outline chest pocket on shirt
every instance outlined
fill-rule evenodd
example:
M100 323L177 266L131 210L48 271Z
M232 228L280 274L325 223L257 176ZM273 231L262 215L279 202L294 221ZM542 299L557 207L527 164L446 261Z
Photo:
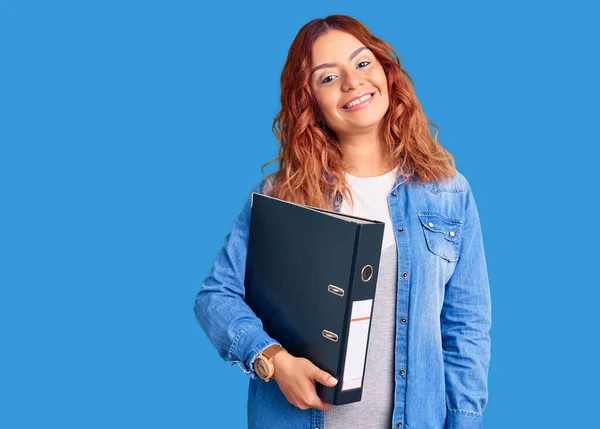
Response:
M422 225L427 245L431 252L450 262L454 262L458 260L459 252L460 239L462 227L462 221L456 219L452 219L433 212L419 212L418 215Z

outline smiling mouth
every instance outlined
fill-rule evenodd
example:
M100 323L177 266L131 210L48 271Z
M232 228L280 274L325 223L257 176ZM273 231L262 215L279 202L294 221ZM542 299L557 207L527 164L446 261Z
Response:
M375 92L374 93L368 94L364 96L359 99L352 101L354 102L349 103L346 105L342 106L342 109L347 110L355 106L363 103L368 100L374 96Z

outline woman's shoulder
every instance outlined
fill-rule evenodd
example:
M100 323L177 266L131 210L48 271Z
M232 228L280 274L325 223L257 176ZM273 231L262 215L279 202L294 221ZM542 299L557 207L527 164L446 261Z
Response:
M425 182L420 183L419 185L428 191L432 193L448 192L453 193L459 193L466 192L469 187L468 181L464 175L456 169L454 177L446 178L441 178L436 180Z
M276 173L272 173L265 177L261 178L259 182L255 186L253 190L253 192L255 192L263 194L268 194L270 190L272 190Z
M253 186L249 190L247 194L247 200L250 200L253 193L257 193L265 195L269 195L269 193L272 189L272 187L274 182L275 172L265 177L262 177L258 182L254 182Z

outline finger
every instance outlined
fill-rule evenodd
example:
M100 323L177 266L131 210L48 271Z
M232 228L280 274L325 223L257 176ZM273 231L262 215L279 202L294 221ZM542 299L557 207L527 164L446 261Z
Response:
M322 406L320 409L320 410L324 411L328 411L332 408L332 404L330 404L326 402L321 402Z
M338 381L336 378L332 376L328 373L319 369L316 374L315 376L315 380L322 384L326 386L334 386L336 385Z
M314 406L316 408L323 411L328 411L331 409L332 405L323 401L319 400Z
M323 411L328 411L331 409L332 405L328 403L321 400L316 393L313 396L312 394L307 402L307 404L312 408L316 408Z

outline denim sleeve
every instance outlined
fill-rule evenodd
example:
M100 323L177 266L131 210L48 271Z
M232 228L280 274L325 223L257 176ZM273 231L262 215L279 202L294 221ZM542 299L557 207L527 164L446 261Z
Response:
M260 194L267 180L263 179L249 194L246 198L241 212L236 219L230 233L226 236L224 245L218 254L195 299L194 311L198 321L219 354L223 359L239 366L245 374L254 379L258 377L253 369L253 364L259 352L274 344L282 345L264 331L262 322L244 301L245 293L244 281L251 209L251 201L252 191Z
M441 316L442 341L446 388L447 416L446 429L482 429L483 412L488 402L488 372L491 353L491 340L489 332L491 327L491 299L482 232L479 216L471 188L467 181L465 209L460 254L455 270L445 287L444 301Z

